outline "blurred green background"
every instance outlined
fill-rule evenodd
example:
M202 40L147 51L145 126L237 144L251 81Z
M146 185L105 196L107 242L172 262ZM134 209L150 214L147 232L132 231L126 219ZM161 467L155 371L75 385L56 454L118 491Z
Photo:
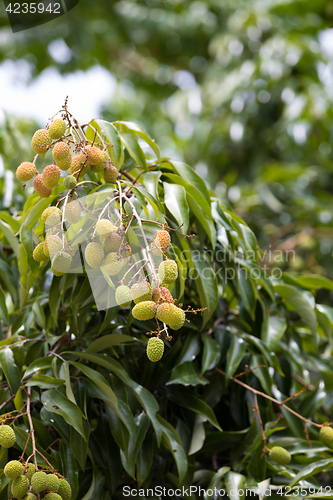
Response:
M111 121L119 119L139 122L159 141L163 155L183 159L242 216L255 232L260 245L267 250L295 250L295 258L276 264L287 270L312 272L333 278L332 167L333 29L333 1L267 0L263 1L217 0L195 1L173 0L124 0L113 2L80 0L79 5L65 16L36 28L12 34L3 4L0 9L0 106L5 112L0 114L0 209L16 212L28 194L15 180L13 173L20 161L32 159L29 140L37 125L44 126L51 115L59 109L68 92L70 109L75 100L80 119L91 120L91 110Z

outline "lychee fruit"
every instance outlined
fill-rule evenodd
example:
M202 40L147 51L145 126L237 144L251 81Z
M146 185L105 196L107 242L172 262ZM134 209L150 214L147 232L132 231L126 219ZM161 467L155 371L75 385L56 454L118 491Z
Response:
M107 156L105 152L101 151L98 147L94 146L86 146L81 153L80 157L82 162L86 161L86 165L90 165L88 166L95 165L93 166L101 165L105 165L105 164L107 160Z
M60 252L53 257L52 262L52 266L53 272L55 271L62 274L65 274L68 270L72 261L72 257L71 256L68 252Z
M117 252L120 248L122 240L122 236L118 233L116 232L108 236L100 236L100 241L106 253L113 252Z
M291 456L288 451L284 448L279 446L275 446L270 450L269 454L269 458L280 465L284 465L285 466L289 464L291 460Z
M24 496L22 500L37 500L37 498L34 494L29 492L30 493L28 493Z
M52 155L55 161L59 161L63 160L68 156L70 152L68 144L62 141L55 144L55 146L53 148Z
M25 182L31 180L38 172L35 165L32 163L28 162L24 162L19 165L19 166L16 171L16 177L21 181Z
M102 245L96 242L92 242L87 245L87 246L85 250L85 259L88 265L93 268L98 268L102 265L104 258L104 251Z
M50 235L48 236L47 236L44 242L44 252L47 257L53 256L54 255L62 249L63 245L62 240L56 235Z
M173 303L173 297L170 291L165 287L159 286L154 289L152 293L152 301L161 303L168 302Z
M123 259L124 259L125 263L129 261L132 254L132 251L130 245L127 243L123 245L120 251L120 254Z
M5 465L4 472L5 476L10 479L14 479L17 478L23 474L24 470L22 463L16 460L12 460Z
M115 298L116 302L119 306L124 308L128 307L131 303L132 299L131 292L130 288L124 285L121 285L116 288L115 294Z
M148 282L144 280L134 284L131 288L131 293L133 301L137 304L144 301L151 301L152 299L152 288L149 282Z
M52 143L52 139L50 137L48 133L48 130L44 129L38 129L34 134L32 138L31 145L32 148L35 153L40 154L45 154Z
M104 169L104 174L103 172L104 180L105 182L115 184L118 176L118 171L116 167L111 164L108 164Z
M164 343L162 339L155 337L153 337L148 340L147 347L146 351L148 359L153 362L157 362L162 358L164 351Z
M47 485L46 490L51 491L58 491L59 485L59 477L54 474L48 474L47 477Z
M62 214L61 210L57 207L53 206L50 206L44 210L41 216L42 221L45 225L50 227L55 225L61 222L62 218Z
M99 165L91 165L91 167L90 167L92 171L92 172L97 173L102 172L104 169L104 163L103 163Z
M26 467L25 466L26 474L30 482L32 475L36 472L35 467L36 466L32 463L28 463Z
M151 245L152 251L155 255L159 255L163 254L169 249L171 242L170 236L169 233L165 230L159 230L161 231L157 231L151 241Z
M51 139L59 139L65 134L66 128L66 123L64 120L60 119L56 119L51 122L51 123L48 130L48 133Z
M38 471L33 474L31 480L31 485L33 489L36 493L39 493L45 490L47 485L47 475L46 473L42 471Z
M15 443L16 442L16 438L14 430L8 425L1 425L0 428L0 445L4 448L8 448L12 447Z
M63 181L63 185L65 189L73 189L76 187L77 183L76 179L73 175L69 175L65 177Z
M80 176L84 176L88 169L88 166L86 166L81 170L83 163L81 160L81 159L80 155L74 155L71 160L71 164L69 170L68 169L69 174L73 175L76 174L81 171Z
M63 500L71 500L72 493L70 484L64 479L60 479L59 484L58 492L62 499Z
M137 304L133 307L132 312L133 317L138 320L143 321L149 320L154 318L156 313L156 309L157 307L155 302L151 301L145 301Z
M100 219L96 224L96 231L99 236L107 236L111 234L116 231L117 231L117 228L110 220L106 219Z
M28 478L25 476L21 475L15 479L11 482L11 490L12 494L15 498L20 499L24 497L29 490L29 486L30 486Z
M38 174L34 179L33 182L33 186L35 191L37 195L43 198L45 198L49 197L52 193L52 188L50 188L46 187L43 181L42 175Z
M42 173L42 178L45 186L49 188L53 188L57 185L61 175L61 170L54 164L45 167Z
M174 260L169 259L162 261L160 265L158 271L158 276L162 286L167 285L172 283L177 279L178 275L178 268L177 264Z
M323 426L320 430L319 436L322 441L328 444L333 444L333 431L332 427L328 426Z
M63 276L63 273L61 272L56 271L51 264L51 270L54 275L54 276L58 277Z
M44 248L44 242L40 242L35 248L33 251L33 259L38 262L42 262L48 259L49 258L45 255Z
M54 160L56 161L56 165L62 170L64 171L68 171L70 169L72 160L71 154L69 153L67 157L61 160Z
M121 258L117 252L111 252L106 255L103 265L104 270L107 274L111 276L115 275L120 271L124 264L124 260Z
M67 221L71 224L75 224L80 220L81 216L81 211L80 204L75 200L68 203L67 202L65 209L64 214Z
M159 321L167 324L173 329L178 329L182 327L185 321L185 313L183 310L172 303L165 302L158 306L156 315Z
M44 500L62 500L62 498L58 493L50 492L51 493L47 493L44 497Z

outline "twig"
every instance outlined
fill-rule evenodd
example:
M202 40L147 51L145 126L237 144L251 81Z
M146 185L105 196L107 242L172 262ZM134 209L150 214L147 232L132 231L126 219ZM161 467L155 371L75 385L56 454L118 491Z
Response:
M29 423L30 429L30 433L32 441L32 448L35 466L35 469L37 472L38 468L36 453L37 453L34 430L31 414L31 386L29 386L27 390L27 415Z

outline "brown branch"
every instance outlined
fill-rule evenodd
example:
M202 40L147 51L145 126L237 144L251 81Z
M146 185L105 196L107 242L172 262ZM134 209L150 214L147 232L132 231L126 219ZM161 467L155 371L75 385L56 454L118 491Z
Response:
M38 468L36 453L37 452L35 439L34 430L31 414L31 386L29 386L27 390L27 413L30 429L30 433L31 437L32 441L32 446L33 456L35 465L35 469L37 472Z

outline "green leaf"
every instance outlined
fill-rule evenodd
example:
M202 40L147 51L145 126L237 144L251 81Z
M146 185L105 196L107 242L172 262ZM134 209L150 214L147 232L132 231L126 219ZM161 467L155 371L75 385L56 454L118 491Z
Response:
M16 394L21 384L21 374L19 369L15 363L13 354L12 350L8 347L7 347L0 350L0 366L3 371L12 393Z
M95 353L109 348L118 345L130 342L139 342L136 338L123 334L118 334L109 334L99 338L92 342L87 348L87 352Z
M219 424L213 411L209 405L195 396L194 396L183 390L177 389L177 392L170 392L170 398L178 404L195 412L207 419L211 424L219 430L222 430Z
M125 132L118 132L127 150L130 155L134 160L142 169L147 170L146 160L145 155L140 147L137 139L131 133Z
M118 132L115 126L111 123L101 119L96 119L95 121L99 126L104 134L107 140L112 146L110 149L110 155L113 163L119 171L120 166L121 168L122 148L123 148L121 142Z
M35 374L31 379L27 381L26 386L37 386L44 389L56 388L62 385L65 381L62 379L57 378L41 374Z
M84 473L85 470L85 466L88 450L88 441L83 438L72 426L70 429L70 447L76 459L79 463Z
M189 208L187 203L185 190L184 187L176 184L171 184L164 182L164 201L166 206L177 222L180 227L180 231L185 234L187 233L189 224Z
M150 425L150 421L148 417L145 413L141 413L137 419L137 424L136 433L134 439L130 439L129 448L128 452L129 460L127 461L125 456L122 452L121 456L123 465L127 473L135 480L135 467L137 456L145 437Z
M221 355L221 348L220 344L209 335L202 335L202 339L204 344L204 348L203 352L202 361L201 376L205 372L214 368L218 363L220 359Z
M215 311L218 303L218 291L215 273L210 264L202 255L197 253L197 254L193 260L193 267L190 271L192 277L197 288L200 299L201 308L207 308L203 312L203 327L207 322Z
M36 372L40 370L42 370L50 368L52 363L53 357L51 356L47 356L45 357L39 358L33 361L27 368L24 374L23 379Z
M116 124L121 124L122 128L126 127L126 129L135 134L139 135L152 149L155 153L158 159L160 159L160 150L158 146L154 140L153 140L145 129L136 123L124 121L117 121Z
M240 268L238 275L238 279L239 289L240 295L245 308L250 315L253 320L254 318L255 310L256 306L257 292L256 288L249 274L246 269Z
M186 164L182 162L178 161L174 161L167 160L167 162L173 165L174 169L178 174L182 178L186 180L190 184L195 186L203 195L209 204L211 202L207 187L205 183L194 170L193 168Z
M283 298L293 307L304 320L307 324L313 333L316 335L317 323L315 312L301 292L294 287L290 285L282 284L275 284L274 287L275 292L279 294Z
M202 447L204 443L206 435L205 434L204 422L206 422L206 418L201 415L196 414L192 434L190 446L188 453L188 455L194 454L198 452Z
M330 469L333 465L333 459L324 459L326 460L321 460L308 465L299 471L289 484L290 488L291 487L297 484L301 481L322 471Z
M61 415L68 424L81 434L81 435L85 440L86 438L83 427L82 419L82 415L77 405L72 402L66 397L58 391L53 389L43 392L41 399L43 404L47 411Z
M231 471L227 473L225 482L228 495L231 500L243 500L245 497L245 488L246 490L245 476Z
M10 323L9 316L6 304L6 298L4 293L1 287L0 288L0 318L4 321L7 326L9 326Z
M19 254L19 243L18 239L15 235L13 230L10 225L5 222L2 220L0 220L0 232L2 232L18 258Z
M177 466L179 478L179 486L186 475L188 464L187 459L179 436L176 431L171 424L161 417L162 416L157 415L158 420L162 426L163 430L163 441L166 446L171 452L173 456Z
M322 289L333 290L333 281L330 280L320 275L313 274L309 275L306 274L298 276L291 276L296 282L299 286L307 289L314 290ZM290 275L283 274L283 278Z
M186 386L206 385L210 382L204 377L199 377L196 371L192 361L187 361L173 368L170 380L165 385L180 384Z
M246 344L243 339L236 335L232 335L231 345L229 349L227 354L226 371L226 382L228 382L229 378L234 374L246 353Z
M263 341L271 351L276 351L279 345L279 343L283 336L286 330L287 326L287 322L285 317L275 316L270 316L268 319L268 323L267 328L262 337Z
M34 247L33 240L33 231L32 229L28 229L24 226L22 226L21 233L21 241L26 251L27 255L28 262L31 272L36 276L38 276L39 272L40 263L34 260L33 257L33 251Z

